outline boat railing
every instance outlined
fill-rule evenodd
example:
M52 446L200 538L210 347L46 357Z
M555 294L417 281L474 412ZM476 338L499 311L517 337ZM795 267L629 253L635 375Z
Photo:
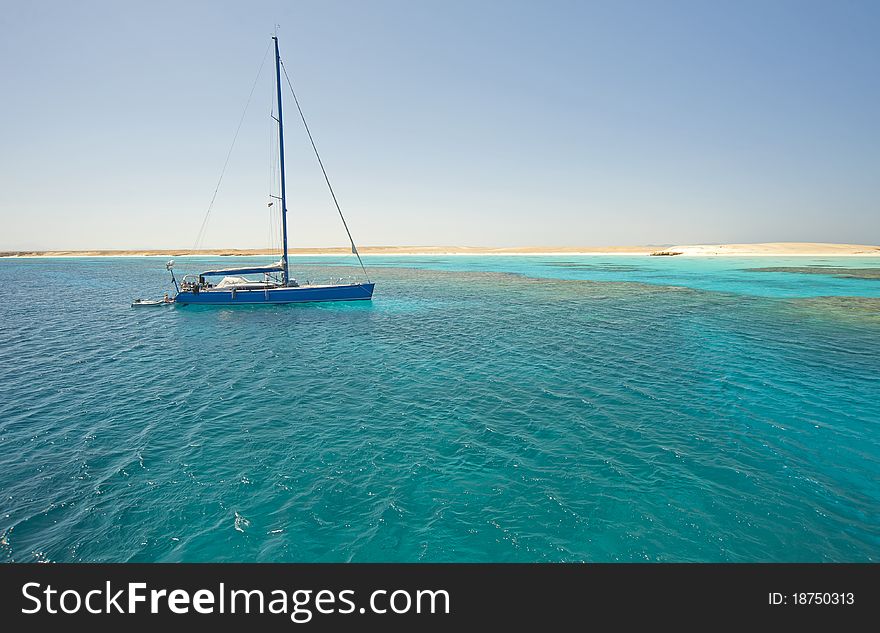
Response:
M328 285L332 286L347 285L354 285L360 283L365 283L359 278L355 276L340 277L335 277L311 279L304 280L299 284L308 286L311 285Z
M187 289L198 286L204 285L204 280L197 275L187 274L182 279L180 284L182 289Z
M357 276L332 276L328 278L305 279L301 281L297 280L292 280L291 286L313 286L324 285L331 286L354 285L362 283L367 283ZM216 285L206 282L204 278L198 275L189 274L184 276L180 283L181 290L192 290L198 288L212 288ZM266 282L253 281L249 284L240 284L240 286L250 285L257 286L263 286ZM231 283L228 287L232 288Z

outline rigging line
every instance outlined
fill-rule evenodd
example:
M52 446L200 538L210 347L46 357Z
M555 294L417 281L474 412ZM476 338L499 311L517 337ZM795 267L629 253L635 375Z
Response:
M268 248L275 252L276 240L275 229L276 225L275 218L275 209L273 197L275 189L275 181L274 150L276 130L274 125L269 122L269 134L267 146L268 150L268 191L267 198L269 202L268 214ZM274 105L270 105L270 118L274 118Z
M282 252L283 244L283 226L280 191L280 152L279 147L280 137L277 125L270 122L271 141L270 154L270 166L272 182L272 193L269 194L273 196L272 218L274 230L272 234L273 246L277 251ZM274 115L274 109L276 101L275 86L273 81L270 86L271 90L270 107L270 119L277 123L277 119Z
M255 90L260 77L271 46L271 42L267 47L257 74L249 94L245 107L238 124L231 144L227 154L217 183L194 245L193 250L196 250L203 238L209 216L214 204L233 150Z
M306 131L329 190L349 239L352 247L352 251L356 256L368 283L370 280L355 244L327 174L302 110L283 62L279 60L290 90Z

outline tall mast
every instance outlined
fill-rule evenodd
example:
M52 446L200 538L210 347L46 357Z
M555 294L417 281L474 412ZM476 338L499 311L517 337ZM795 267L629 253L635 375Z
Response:
M289 281L288 258L287 217L284 154L283 118L282 115L282 92L280 80L280 56L277 36L273 35L275 54L278 118L277 116L279 136L280 170L281 195L282 213L283 250L282 261L283 266L282 281L284 286L288 285Z

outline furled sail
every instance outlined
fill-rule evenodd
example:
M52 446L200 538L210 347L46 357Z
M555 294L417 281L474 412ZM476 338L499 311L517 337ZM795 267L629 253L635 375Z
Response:
M282 260L276 263L266 266L258 266L242 268L231 268L211 270L200 273L200 276L206 277L211 276L228 276L235 275L258 274L279 272L284 270L284 264Z

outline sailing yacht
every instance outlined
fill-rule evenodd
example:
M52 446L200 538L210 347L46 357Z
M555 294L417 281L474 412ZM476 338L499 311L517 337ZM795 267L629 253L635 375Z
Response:
M272 304L360 300L371 300L375 284L368 280L360 283L300 284L289 275L286 190L285 181L281 70L282 66L277 35L273 35L275 58L275 78L278 115L276 119L278 128L279 148L282 253L279 261L270 265L206 270L196 275L186 275L178 285L173 269L173 260L165 265L171 274L176 293L171 302L177 304L235 305L242 304ZM352 253L356 256L366 276L366 271L331 187L331 194L351 243ZM330 184L307 125L297 102L298 109L328 185ZM245 275L260 275L258 279L248 279Z

